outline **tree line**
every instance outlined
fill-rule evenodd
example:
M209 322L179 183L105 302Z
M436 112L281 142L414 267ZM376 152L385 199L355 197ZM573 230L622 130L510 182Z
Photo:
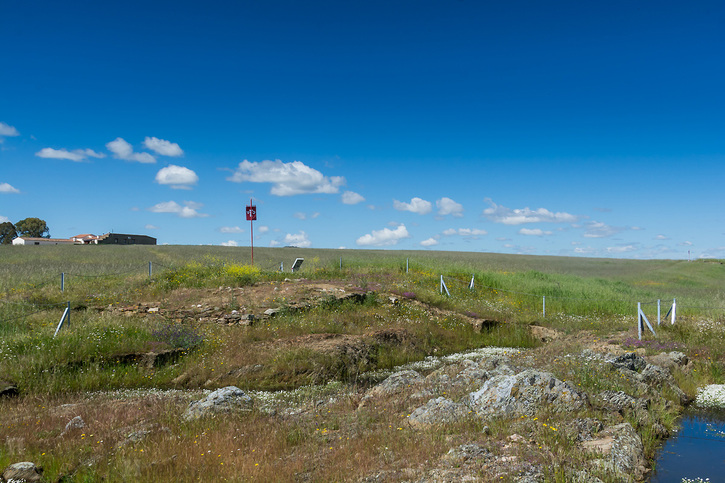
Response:
M10 222L6 222L0 223L0 245L11 244L14 238L19 237L50 238L50 233L46 221L38 218L31 217L21 220L14 224Z

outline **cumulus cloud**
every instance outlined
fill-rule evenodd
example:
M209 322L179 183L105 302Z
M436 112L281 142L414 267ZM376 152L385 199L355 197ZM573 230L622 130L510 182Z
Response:
M329 177L299 161L294 161L290 163L284 163L280 160L271 161L267 160L260 162L251 162L243 160L227 181L238 182L269 183L273 184L270 193L277 196L288 196L315 193L333 194L339 192L339 187L346 183L345 177Z
M183 151L177 143L173 143L169 141L156 138L157 137L146 137L143 144L148 149L160 155L172 157L178 157L184 155Z
M238 245L238 243L237 242L233 240L229 240L229 241L221 243L221 246L233 247L237 247Z
M257 232L260 234L265 234L269 231L269 227L267 226L260 226L257 228Z
M10 219L4 216L0 215L0 223L10 222Z
M321 214L319 212L315 212L309 215L305 213L301 212L297 212L293 214L294 217L301 220L314 219L318 218Z
M438 209L438 215L442 216L449 215L456 217L463 217L463 206L451 199L446 197L444 197L436 201L436 205Z
M508 225L516 225L528 223L538 223L542 222L557 223L575 223L579 218L578 216L563 212L552 212L544 208L533 210L527 207L520 209L513 209L498 205L488 198L485 201L491 205L483 211L483 215L491 221Z
M341 197L343 204L353 205L365 201L365 198L361 195L355 192L351 191L345 191Z
M225 226L218 229L222 233L243 233L244 231L243 229L238 226L228 227L230 226Z
M20 134L16 128L7 124L3 122L0 122L0 143L3 137L14 137Z
M432 205L430 202L417 197L411 199L410 203L407 203L396 200L394 200L393 205L396 210L403 211L408 211L422 215L430 213L432 210Z
M285 246L295 246L299 248L307 248L311 247L311 242L308 237L308 235L303 231L298 232L300 233L294 234L287 234L283 240Z
M64 159L76 162L81 162L85 160L89 157L98 158L103 158L107 156L105 154L96 152L91 149L78 149L71 151L64 149L56 149L47 147L40 150L35 155L42 158L59 159Z
M381 230L373 230L372 233L364 235L356 240L357 245L362 246L387 246L396 245L400 240L411 237L403 223L396 228L392 230L388 228L385 228Z
M11 194L21 193L20 192L20 191L8 183L4 182L0 184L0 193Z
M156 213L168 213L175 214L182 218L189 218L206 217L210 215L199 213L198 210L204 205L191 201L184 201L184 206L180 205L174 201L168 201L159 203L150 208L149 211Z
M437 240L433 237L429 238L420 242L420 245L426 247L434 246L439 244L438 240Z
M151 224L146 224L145 227L145 229L150 230L155 230L159 229L159 227Z
M529 236L539 236L550 235L554 232L549 231L545 231L540 229L533 229L521 228L518 233L522 235Z
M586 229L583 236L587 238L603 238L612 236L617 234L626 230L627 229L623 227L609 226L602 222L597 222L593 221L586 225Z
M134 152L132 145L119 136L118 138L106 144L107 149L112 152L114 158L124 160L150 164L156 162L156 160L151 154L143 152Z
M655 240L669 240L670 238L664 235L660 234L655 237Z
M156 182L163 185L168 185L173 189L191 189L191 186L196 184L199 179L196 173L188 168L174 165L170 165L158 171L155 180Z

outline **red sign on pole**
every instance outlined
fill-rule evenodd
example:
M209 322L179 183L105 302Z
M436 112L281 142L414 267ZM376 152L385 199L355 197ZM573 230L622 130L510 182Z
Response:
M256 206L254 205L249 205L247 206L246 207L246 220L249 221L254 221L257 219L256 216Z

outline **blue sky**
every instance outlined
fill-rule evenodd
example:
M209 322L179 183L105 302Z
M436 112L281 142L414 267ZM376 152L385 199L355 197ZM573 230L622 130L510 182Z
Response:
M140 1L3 2L0 6L0 63L0 222L39 216L47 221L54 238L111 231L152 235L161 243L249 245L250 229L243 210L252 197L258 209L254 245L475 251L548 255L633 258L725 257L724 191L725 127L725 3L719 2L366 1L189 1Z

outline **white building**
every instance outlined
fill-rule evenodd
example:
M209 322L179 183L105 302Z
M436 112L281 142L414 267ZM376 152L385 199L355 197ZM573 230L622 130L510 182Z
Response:
M76 243L71 239L61 239L45 238L23 237L18 237L12 240L12 245L61 245L68 244L72 245Z

